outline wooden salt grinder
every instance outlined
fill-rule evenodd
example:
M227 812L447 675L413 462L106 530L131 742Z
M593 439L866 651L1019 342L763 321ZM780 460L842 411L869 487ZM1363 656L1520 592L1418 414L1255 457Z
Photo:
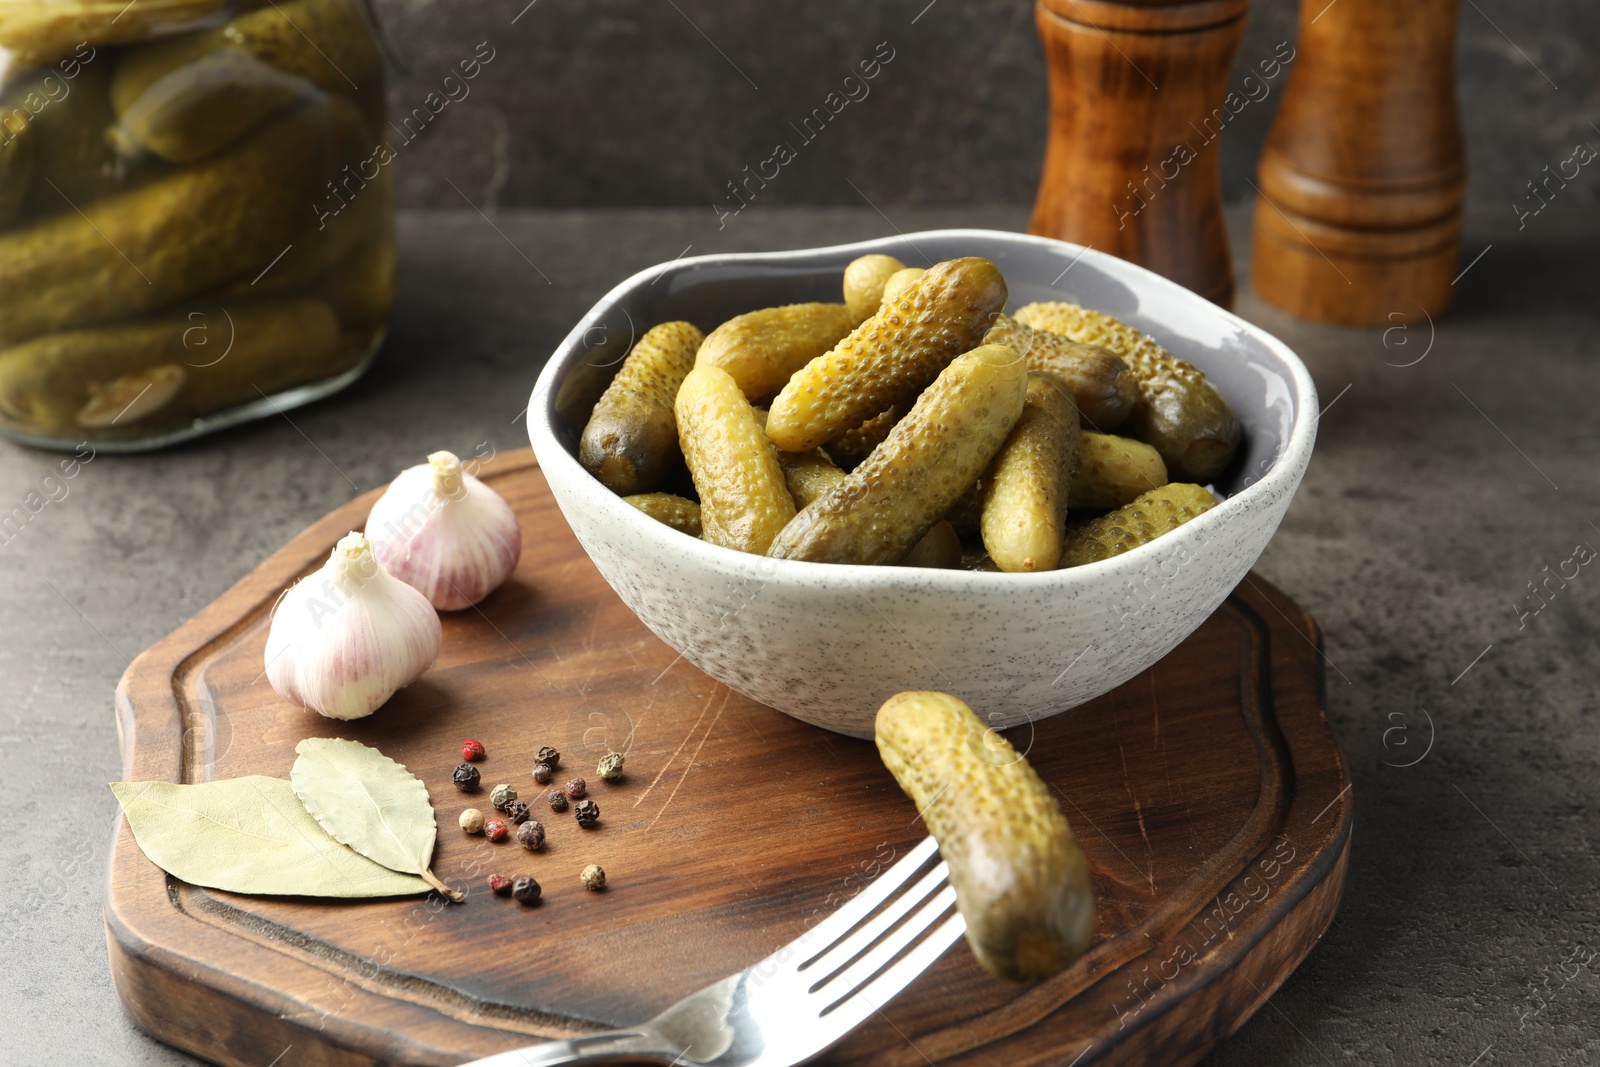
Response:
M1313 320L1353 325L1388 325L1438 314L1449 304L1457 268L1466 177L1454 86L1453 47L1459 0L1302 0L1299 52L1259 166L1260 193L1255 214L1253 282L1262 297L1289 312Z
M1218 135L1228 116L1221 108L1233 57L1243 32L1249 0L1036 0L1036 20L1050 69L1051 117L1047 151L1029 232L1079 243L1146 266L1224 306L1231 306L1234 290L1232 263L1222 211Z

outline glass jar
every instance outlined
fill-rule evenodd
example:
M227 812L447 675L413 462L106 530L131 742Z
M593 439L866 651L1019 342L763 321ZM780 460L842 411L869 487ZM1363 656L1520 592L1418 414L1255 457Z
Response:
M103 450L150 449L316 399L349 384L365 369L381 341L394 290L394 217L390 151L385 144L384 69L374 30L361 0L14 0L0 4L0 433L43 447L72 447L87 439Z

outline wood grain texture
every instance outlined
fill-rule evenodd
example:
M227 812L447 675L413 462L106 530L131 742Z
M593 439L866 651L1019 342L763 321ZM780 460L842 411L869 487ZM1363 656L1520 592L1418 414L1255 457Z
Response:
M1223 106L1230 66L1244 29L1248 0L1192 0L1188 2L1126 2L1122 0L1037 0L1036 20L1050 70L1050 137L1029 232L1075 242L1141 264L1225 306L1231 306L1234 289L1231 256L1222 213L1219 137L1229 118Z
M242 896L185 886L151 865L119 823L104 902L112 974L128 1014L151 1034L221 1064L292 1064L451 1064L536 1039L636 1022L776 949L843 902L925 832L869 744L822 732L737 696L680 660L625 609L572 538L528 452L498 457L481 472L522 517L525 552L514 579L475 610L447 615L440 663L370 719L340 724L281 702L259 676L269 610L284 585L318 567L339 535L360 526L376 491L321 520L130 666L115 698L127 778L194 781L253 773L287 776L301 737L345 735L379 747L428 783L442 827L434 870L470 894L461 906L430 897L360 903ZM1090 863L1100 911L1095 947L1060 977L1026 988L990 979L959 946L824 1059L833 1064L1008 1063L1192 1063L1240 1025L1292 970L1330 923L1342 889L1351 825L1348 773L1323 717L1316 627L1290 600L1252 576L1198 632L1154 668L1092 704L1007 733L1058 792ZM539 745L561 748L564 774L586 774L602 811L601 829L587 833L547 810L548 850L537 855L458 832L456 814L487 799L457 793L448 780L465 736L485 742L484 787L504 780L533 795L529 769ZM482 880L493 870L539 877L546 902L531 910L488 894ZM616 784L595 781L594 763L607 748L627 749L627 778ZM586 862L601 862L611 879L604 895L582 891L576 875Z
M1418 0L1403 5L1374 0L1302 0L1298 56L1260 163L1253 260L1253 284L1265 299L1303 318L1352 325L1391 325L1439 314L1448 306L1458 266L1466 171L1455 93L1454 42L1459 0Z

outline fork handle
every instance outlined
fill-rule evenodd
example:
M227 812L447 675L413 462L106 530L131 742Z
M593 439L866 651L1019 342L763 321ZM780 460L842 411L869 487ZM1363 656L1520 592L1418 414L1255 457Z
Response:
M561 1065L599 1064L615 1062L621 1057L633 1061L643 1058L670 1064L676 1062L682 1054L680 1050L667 1048L667 1042L659 1035L643 1030L617 1030L531 1045L472 1061L460 1067L557 1067Z

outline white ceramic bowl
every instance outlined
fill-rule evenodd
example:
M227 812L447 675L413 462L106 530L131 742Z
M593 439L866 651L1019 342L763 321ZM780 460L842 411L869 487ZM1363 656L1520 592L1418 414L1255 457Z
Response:
M651 267L617 286L582 318L552 356L534 388L527 415L531 442L560 509L605 579L652 631L703 671L747 696L799 718L842 733L870 737L876 710L892 693L931 688L957 694L999 729L1060 712L1103 694L1154 664L1201 624L1251 568L1280 522L1310 459L1318 407L1313 381L1295 353L1267 333L1146 269L1076 245L1009 232L940 230L814 250L695 257ZM576 461L577 440L592 405L637 335L658 322L687 318L707 331L736 313L799 301L839 300L842 270L852 258L877 251L919 266L961 256L986 256L998 265L1010 286L1010 309L1041 300L1067 300L1105 311L1148 332L1173 353L1198 365L1225 395L1245 428L1240 456L1215 487L1225 502L1171 534L1110 560L1067 570L1021 574L823 564L756 557L695 540L645 516L602 487Z

